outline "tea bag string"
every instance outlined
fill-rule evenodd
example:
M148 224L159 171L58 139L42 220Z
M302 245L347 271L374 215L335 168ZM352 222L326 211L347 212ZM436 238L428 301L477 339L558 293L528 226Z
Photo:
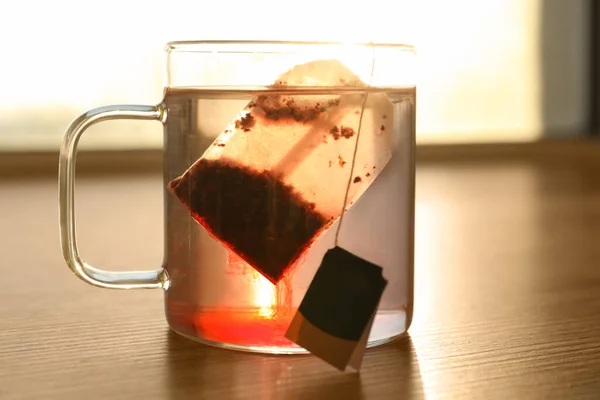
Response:
M356 140L353 152L349 177L346 187L344 199L340 215L339 223L335 235L335 246L338 246L339 236L341 229L346 209L350 188L352 184L354 173L358 148L362 126L363 117L374 72L375 56L375 47L371 42L372 58L370 75L362 105L359 119L358 128L356 135Z

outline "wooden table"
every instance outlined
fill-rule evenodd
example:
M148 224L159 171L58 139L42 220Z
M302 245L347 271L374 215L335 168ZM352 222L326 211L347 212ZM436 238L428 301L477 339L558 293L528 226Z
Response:
M582 159L571 153L537 152L507 157L424 157L418 168L416 240L416 310L410 336L367 352L360 374L339 372L312 356L264 356L239 353L202 346L170 332L163 318L161 291L111 291L89 287L70 273L63 262L59 249L57 218L57 187L53 169L47 174L12 176L6 174L0 181L1 237L0 246L0 399L229 399L400 399L409 398L496 399L600 399L600 153L588 146ZM158 169L128 173L81 173L77 187L79 235L82 254L91 264L109 269L148 268L160 265L162 253L162 218L161 179Z

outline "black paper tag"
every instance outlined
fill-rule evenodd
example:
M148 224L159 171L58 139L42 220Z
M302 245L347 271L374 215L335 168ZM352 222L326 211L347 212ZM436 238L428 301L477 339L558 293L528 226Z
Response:
M355 369L359 368L373 318L387 282L382 275L382 268L359 257L339 247L335 247L326 253L285 336L342 371L350 363Z

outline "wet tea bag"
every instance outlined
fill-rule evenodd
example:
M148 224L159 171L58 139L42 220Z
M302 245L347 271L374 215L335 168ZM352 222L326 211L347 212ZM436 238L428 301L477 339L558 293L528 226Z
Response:
M338 60L320 60L298 65L279 76L271 87L255 96L196 162L181 176L170 182L169 188L189 210L194 219L213 236L275 284L312 244L340 215L345 204L348 209L368 187L391 158L393 106L384 93L370 92L365 102L367 85ZM356 155L353 158L360 123L361 132ZM350 162L355 159L354 176L350 177ZM345 198L349 179L352 183Z

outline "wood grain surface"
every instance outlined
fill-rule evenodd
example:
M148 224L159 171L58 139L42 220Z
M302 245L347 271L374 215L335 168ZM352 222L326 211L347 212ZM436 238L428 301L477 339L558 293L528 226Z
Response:
M389 345L367 351L360 374L338 372L313 356L262 356L217 349L197 344L170 332L163 317L161 291L111 291L91 287L74 277L63 262L59 247L56 178L47 174L36 176L4 174L0 181L0 399L348 399L600 399L600 149L596 160L558 154L512 157L431 159L418 165L417 188L415 319L409 335ZM79 243L83 257L93 265L108 269L155 268L162 258L162 207L160 170L144 172L137 169L134 173L114 172L79 175L76 191Z

